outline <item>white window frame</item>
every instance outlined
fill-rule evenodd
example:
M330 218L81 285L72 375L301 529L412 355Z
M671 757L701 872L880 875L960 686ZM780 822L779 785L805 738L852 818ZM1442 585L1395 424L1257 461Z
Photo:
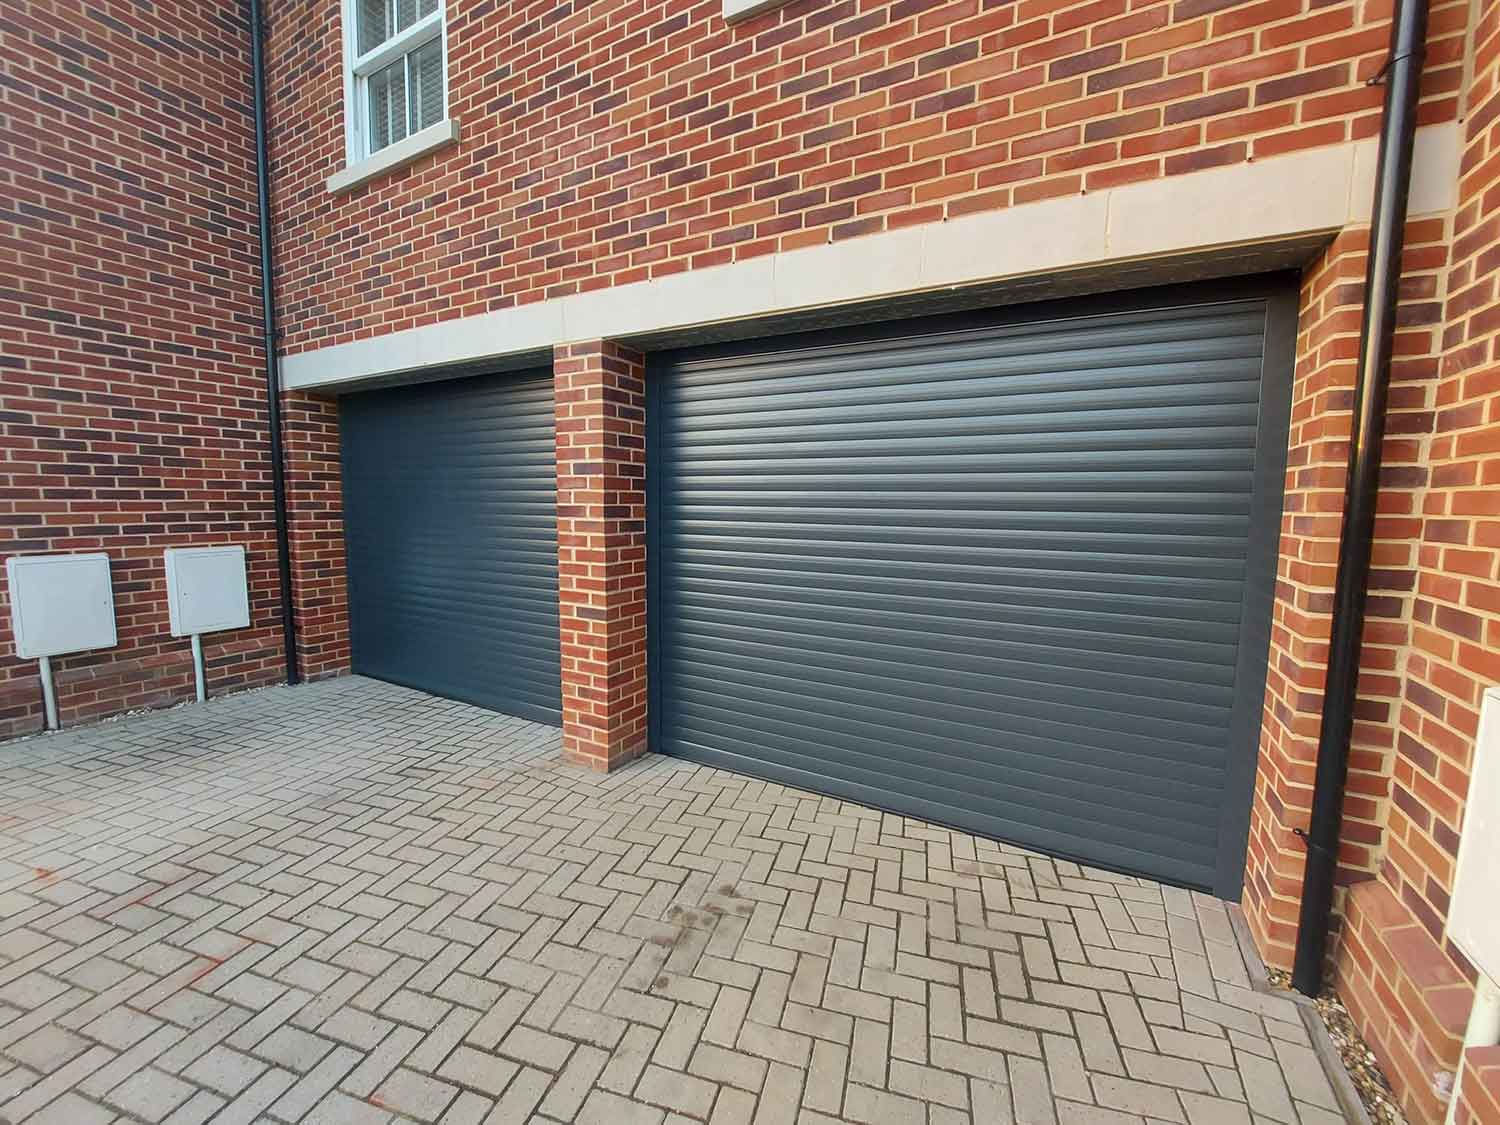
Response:
M341 0L344 75L344 111L346 150L346 167L328 179L328 191L344 191L377 175L411 161L458 139L458 123L450 111L450 82L445 0L438 0L436 10L364 54L358 54L358 0ZM436 39L441 42L443 90L443 119L371 153L368 123L368 81L376 72Z

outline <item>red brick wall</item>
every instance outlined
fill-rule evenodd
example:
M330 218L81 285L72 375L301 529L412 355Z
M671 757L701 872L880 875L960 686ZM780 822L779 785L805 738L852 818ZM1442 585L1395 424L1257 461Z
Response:
M283 424L299 671L306 679L317 679L349 671L350 650L337 400L295 392L283 396Z
M0 553L101 550L111 554L120 644L114 650L64 657L54 662L63 723L192 697L189 642L169 637L161 550L170 544L237 542L248 548L253 614L251 629L214 635L206 647L212 691L277 680L281 669L258 319L253 163L249 110L248 32L239 5L208 0L5 0L0 24L0 369ZM42 719L35 662L15 660L6 594L0 577L0 735L38 729Z
M1337 951L1334 984L1393 1086L1408 1119L1419 1124L1440 1122L1446 1114L1446 1092L1458 1059L1462 1034L1473 996L1472 984L1407 908L1397 900L1382 880L1362 882L1346 897L1344 922Z
M1348 428L1349 389L1353 385L1366 240L1363 230L1340 236L1304 273L1298 317L1298 340L1281 539L1258 769L1255 783L1243 900L1248 919L1266 959L1286 965L1295 934L1303 861L1300 843L1290 830L1305 825L1310 798L1329 630L1330 595L1341 515Z
M1428 457L1432 479L1424 499L1413 647L1402 694L1400 754L1395 773L1388 859L1382 874L1389 887L1436 939L1445 918L1482 689L1500 680L1500 6L1487 4L1476 31L1474 67L1444 325L1445 352L1436 394L1434 431Z
M647 750L646 565L644 366L640 353L610 342L596 341L557 348L554 356L563 751L570 760L605 771L632 759Z
M1389 4L1381 0L950 0L800 0L731 28L722 21L720 0L604 0L504 5L448 0L451 110L464 124L459 145L341 195L328 195L323 180L344 163L339 0L275 0L272 50L279 240L288 349L298 351L521 303L1012 204L1370 136L1378 118L1381 90L1364 84L1387 50ZM1424 121L1448 120L1456 114L1468 0L1435 0Z
M1461 1097L1455 1125L1491 1125L1500 1120L1500 1046L1471 1049L1466 1055L1464 1076L1461 1089Z
M1246 876L1245 907L1263 953L1272 964L1289 965L1295 940L1305 849L1291 829L1306 826L1310 811L1343 499L1368 243L1367 229L1345 230L1304 274L1272 646ZM1421 521L1420 503L1428 477L1425 458L1441 344L1440 286L1448 252L1446 220L1430 219L1409 222L1403 259L1402 308L1393 367L1355 727L1353 732L1338 880L1345 887L1373 877L1384 852L1384 832L1395 752L1399 670L1409 642Z
M1361 889L1359 932L1339 953L1338 983L1361 1027L1398 1081L1405 1108L1414 1120L1437 1120L1444 1105L1431 1091L1434 1078L1454 1071L1475 973L1444 934L1482 690L1500 680L1500 6L1479 6L1464 127L1465 145L1443 309L1442 363L1434 388L1432 436L1425 452L1430 479L1421 499L1421 535L1416 568L1410 645L1405 652L1383 859L1377 884Z

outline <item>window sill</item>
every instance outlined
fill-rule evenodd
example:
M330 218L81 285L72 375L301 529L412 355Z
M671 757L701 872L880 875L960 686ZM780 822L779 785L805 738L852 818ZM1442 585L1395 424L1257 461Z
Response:
M782 5L789 0L723 0L723 15L726 22L733 24Z
M395 143L329 177L326 182L327 192L335 194L345 192L374 178L399 168L457 141L460 134L460 122L456 119L448 119L414 133Z

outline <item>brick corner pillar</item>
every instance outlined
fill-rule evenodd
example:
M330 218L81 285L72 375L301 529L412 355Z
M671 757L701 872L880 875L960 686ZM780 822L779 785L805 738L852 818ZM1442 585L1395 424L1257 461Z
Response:
M1342 233L1304 273L1301 288L1286 475L1266 685L1253 794L1242 907L1259 952L1269 966L1290 968L1296 939L1306 852L1294 829L1305 828L1310 813L1326 665L1335 564L1342 521L1345 471L1367 239L1364 230Z
M647 750L647 646L644 363L641 353L608 340L559 345L554 354L563 752L566 759L602 772L621 766Z
M350 673L351 661L346 556L344 542L338 404L334 398L296 391L283 394L283 418L294 610L296 616L298 661L302 677L310 681Z
M1355 226L1340 233L1302 274L1287 463L1270 647L1243 896L1244 913L1263 959L1275 967L1291 967L1297 939L1306 851L1295 831L1307 828L1312 808L1344 498L1369 229ZM1422 508L1430 480L1423 437L1432 424L1442 331L1413 314L1403 327L1401 350L1393 367L1371 575L1360 661L1357 714L1351 737L1332 928L1338 948L1352 890L1375 880L1389 850L1388 827L1396 822L1390 799L1401 731L1401 670L1413 640L1413 608L1423 534ZM1408 224L1404 281L1413 293L1440 287L1436 275L1447 259L1434 240L1446 238L1442 224L1419 219Z

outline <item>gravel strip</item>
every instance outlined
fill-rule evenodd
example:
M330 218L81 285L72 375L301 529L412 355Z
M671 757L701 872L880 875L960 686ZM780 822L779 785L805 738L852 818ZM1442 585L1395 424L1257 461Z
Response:
M1365 1043L1347 1009L1332 990L1326 990L1313 1002L1316 1008L1374 1125L1406 1125L1406 1120L1399 1108L1390 1084L1381 1070L1374 1053ZM1272 988L1290 990L1290 974L1281 970L1269 970L1268 977Z

